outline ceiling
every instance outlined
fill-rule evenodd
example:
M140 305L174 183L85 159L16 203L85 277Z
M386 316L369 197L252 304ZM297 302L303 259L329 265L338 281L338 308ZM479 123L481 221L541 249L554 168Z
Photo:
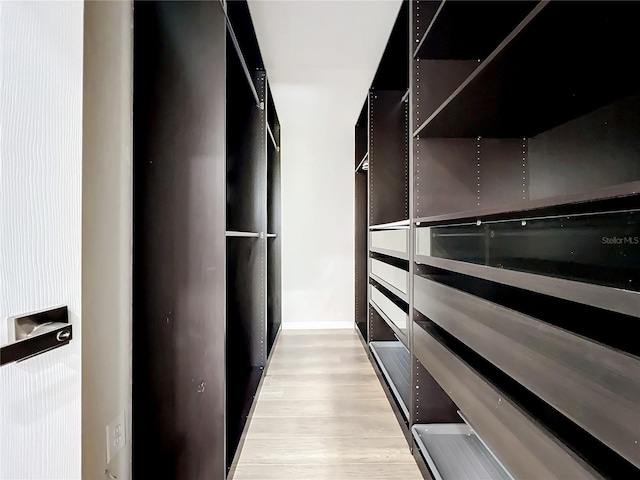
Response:
M401 4L401 0L249 0L250 10L281 122L285 130L289 122L298 122L314 113L310 110L316 106L321 110L331 107L333 121L341 124L354 125L379 62ZM314 92L315 101L300 101L300 94Z

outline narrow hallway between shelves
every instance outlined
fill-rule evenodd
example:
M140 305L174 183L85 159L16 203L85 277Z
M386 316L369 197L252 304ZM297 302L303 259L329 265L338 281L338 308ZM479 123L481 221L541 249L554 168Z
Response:
M372 480L409 480L422 479L396 418L357 334L351 330L283 330L277 343L260 392L233 479L238 480L288 480L325 480L367 479Z

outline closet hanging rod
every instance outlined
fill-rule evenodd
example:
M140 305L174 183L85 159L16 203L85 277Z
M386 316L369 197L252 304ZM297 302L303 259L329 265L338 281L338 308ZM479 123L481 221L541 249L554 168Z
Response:
M228 16L225 11L226 22L228 27L229 33L242 66L244 72L257 105L259 109L264 109L264 103L260 99L256 89L250 72L243 55L238 41L234 31L230 20Z
M370 225L369 230L374 230L397 229L408 229L410 226L410 222L407 218L407 220L375 225Z
M356 168L355 171L358 172L363 166L368 157L368 153L369 152L365 153L365 154L360 162Z
M257 238L261 238L261 234L256 232L233 231L232 231L225 231L226 237L246 237Z
M277 152L278 151L279 153L280 149L280 148L276 142L275 138L271 129L270 125L267 122L267 130L270 138Z

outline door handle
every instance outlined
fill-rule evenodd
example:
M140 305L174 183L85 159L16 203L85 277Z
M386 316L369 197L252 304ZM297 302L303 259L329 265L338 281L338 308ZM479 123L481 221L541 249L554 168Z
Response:
M69 322L67 306L66 306L9 318L10 344L0 346L0 366L10 363L22 361L48 351L68 344L72 339L72 326Z

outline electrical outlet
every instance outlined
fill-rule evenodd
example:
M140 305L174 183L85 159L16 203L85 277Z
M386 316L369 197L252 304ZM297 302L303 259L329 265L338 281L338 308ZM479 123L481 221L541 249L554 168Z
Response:
M124 448L126 444L126 438L125 417L124 412L121 412L106 428L106 460L108 465L118 452Z

